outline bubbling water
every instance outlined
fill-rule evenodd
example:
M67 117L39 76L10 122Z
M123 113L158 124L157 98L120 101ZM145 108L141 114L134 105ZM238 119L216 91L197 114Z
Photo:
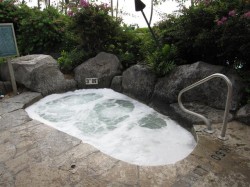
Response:
M109 89L90 89L86 90L78 90L73 92L69 92L61 94L54 94L46 97L26 109L30 117L53 127L68 134L76 137L80 139L84 142L92 145L101 151L117 159L133 164L151 166L173 164L189 155L196 146L196 142L192 134L170 118L159 113L147 106L122 94L113 91Z

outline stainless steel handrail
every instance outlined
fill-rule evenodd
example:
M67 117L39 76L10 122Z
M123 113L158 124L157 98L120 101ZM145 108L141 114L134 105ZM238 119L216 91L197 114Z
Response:
M178 103L181 109L186 112L197 117L201 119L206 123L207 127L208 128L204 130L209 133L213 133L214 131L212 128L210 121L205 117L202 115L189 110L184 107L181 100L181 95L185 92L208 81L209 80L216 77L221 78L227 83L228 90L227 95L225 110L223 120L223 126L221 132L221 133L218 138L222 140L226 140L227 138L225 137L227 126L229 110L231 105L232 97L232 84L230 80L224 75L219 73L215 73L185 88L181 90L178 96Z

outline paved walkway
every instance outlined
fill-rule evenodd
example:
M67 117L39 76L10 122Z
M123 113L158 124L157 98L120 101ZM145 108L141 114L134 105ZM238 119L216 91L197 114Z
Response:
M115 186L119 187L128 186L138 186L145 187L149 186L176 187L182 187L195 186L199 187L208 186L214 187L218 186L233 187L250 187L250 126L243 125L235 121L229 123L228 134L229 140L224 142L216 139L222 124L216 124L212 125L216 128L216 133L212 135L206 134L199 130L204 126L195 126L198 138L198 144L194 151L187 158L172 165L152 167L146 167L129 164L110 157L78 139L29 118L24 108L41 98L39 93L26 92L14 97L6 99L0 101L0 186L46 187L53 186L85 186L89 187L94 186Z

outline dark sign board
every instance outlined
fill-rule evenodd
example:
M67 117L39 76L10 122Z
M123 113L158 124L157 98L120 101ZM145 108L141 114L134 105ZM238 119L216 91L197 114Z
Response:
M16 41L15 35L14 28L12 23L0 23L0 57L18 56L19 56L19 54Z

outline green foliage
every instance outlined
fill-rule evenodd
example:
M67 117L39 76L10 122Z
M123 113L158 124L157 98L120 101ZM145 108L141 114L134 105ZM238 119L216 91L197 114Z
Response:
M18 29L20 24L19 22L21 18L26 14L20 11L19 10L18 6L16 6L14 5L14 1L3 1L1 2L0 3L0 23L13 23L16 30L16 34L18 33Z
M6 59L1 57L0 58L0 65L6 62Z
M158 48L153 52L147 55L146 57L146 61L149 68L155 73L159 76L163 76L170 72L170 71L174 69L175 65L174 59L176 52L176 48L167 44L165 44L162 48Z
M201 60L213 64L230 66L233 67L236 62L243 64L243 68L248 69L250 61L250 26L249 12L250 6L248 1L228 0L222 0L218 1L201 1L197 6L193 6L189 8L184 8L181 12L180 16L168 16L166 20L158 24L161 37L161 42L173 44L178 48L178 60L175 61L179 64L190 63Z
M79 36L79 43L81 47L82 48L87 52L93 56L99 52L104 51L108 45L110 45L113 38L114 37L115 37L117 33L120 28L120 22L116 21L110 16L108 14L109 9L102 6L103 5L88 4L88 6L81 7L81 9L75 9L77 10L72 17L73 21L72 29L76 32L74 33Z
M85 51L89 58L95 56L98 52L104 51L112 53L117 55L125 69L135 63L140 59L140 38L136 35L134 30L130 27L124 26L120 26L122 21L112 18L109 14L110 8L104 4L98 5L94 4L90 4L85 1L80 2L80 7L76 8L71 8L70 13L72 20L72 25L71 27L78 38L78 47Z
M65 36L65 30L66 24L65 26L66 21L63 16L58 13L56 9L49 7L45 10L41 11L35 8L31 9L25 6L21 6L23 11L27 11L30 15L25 19L21 19L20 25L19 32L23 34L16 36L19 42L20 52L24 54L35 53L43 53L56 52L61 45Z
M139 33L140 38L141 36L142 42L143 40L141 47L140 45L140 50L143 55L144 58L149 55L155 51L157 47L155 42L152 37L153 36L149 33L148 28L146 33L143 32Z
M14 23L19 51L23 55L33 53L52 53L60 51L60 48L67 48L71 43L70 35L66 29L69 21L70 21L68 17L60 14L58 12L55 8L51 7L46 8L42 11L37 8L30 8L23 4L19 6L15 5L10 1L5 1L0 3L0 22L5 23L10 22Z
M140 37L137 35L136 31L132 29L129 27L123 26L125 27L121 27L121 28L112 39L111 42L111 44L105 49L106 51L117 55L123 65L124 68L127 68L134 64L135 64L142 59L142 56L140 50L140 46L142 45L142 41Z
M176 55L177 53L177 48L173 45L166 44L162 46L157 46L156 42L153 39L151 34L148 29L137 29L137 34L140 38L142 42L140 46L140 53L142 60L157 76L163 76L170 72L175 66L175 61L177 57Z
M177 47L175 61L177 65L182 64L193 63L197 61L203 61L211 64L227 66L237 70L247 85L244 92L245 97L242 103L250 102L250 87L248 86L250 82L249 78L250 60L250 1L228 0L213 1L211 0L196 0L193 6L181 10L179 15L168 15L165 20L158 24L157 34L159 35L162 43L168 43Z
M58 58L58 62L62 71L66 73L68 73L70 72L77 66L85 60L86 60L86 56L88 56L85 52L77 49L74 49L69 52L67 52L63 50L61 53L61 57Z

